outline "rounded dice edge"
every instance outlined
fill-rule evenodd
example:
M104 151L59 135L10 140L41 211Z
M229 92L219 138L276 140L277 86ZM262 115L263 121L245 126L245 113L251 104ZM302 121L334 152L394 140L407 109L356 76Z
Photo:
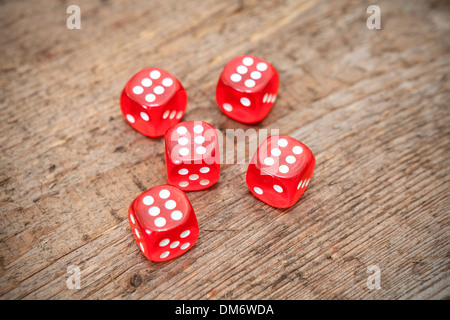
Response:
M192 249L195 245L198 239L199 235L198 221L195 219L197 223L197 228L194 228L190 233L188 237L184 238L185 242L180 241L179 247L183 246L183 244L189 242L189 244L188 248L181 250L174 254L169 254L168 258L161 258L161 257L157 255L153 255L147 258L150 260L154 262L165 262L179 257L183 255ZM179 228L179 230L184 230L183 228ZM195 218L196 218L195 213L194 214ZM167 246L170 248L170 245Z
M250 55L242 55L233 58L226 64L221 73L216 86L216 103L225 115L236 121L247 124L254 124L263 120L270 112L276 100L278 94L279 84L279 74L275 67L269 62L261 58ZM237 62L246 58L251 58L260 62L255 61L254 65L263 62L267 65L269 72L269 79L262 87L261 85L248 90L243 90L227 77L226 73L229 73L229 64L243 64ZM243 95L252 101L251 105L255 104L260 113L255 112L255 108L245 109L240 101L236 101L236 97L240 97ZM234 93L227 92L229 90ZM224 97L228 97L226 100Z
M185 249L183 249L174 254L172 249L167 249L172 252L166 257L162 259L160 255L154 254L148 255L148 259L154 262L163 262L171 260L176 258L184 254L190 250L194 247L198 239L199 235L199 229L198 220L196 216L195 210L193 209L192 205L187 196L181 189L175 186L167 185L163 185L170 187L178 189L184 196L187 200L188 206L192 214L189 219L195 228L190 229L182 225L180 225L170 230L170 234L172 235L174 234L179 236L188 229L189 229L189 234L187 237L183 238L184 242L180 241L180 243L177 247L181 248L185 243L189 242L189 246ZM166 234L165 236L161 238L167 238ZM178 239L174 241L179 241ZM170 245L167 246L170 248Z
M311 150L303 143L296 139L286 135L275 135L267 138L260 144L252 158L247 169L246 182L249 189L256 198L274 207L281 208L287 208L292 206L297 203L307 188L314 172L315 164L315 157ZM307 157L304 168L302 167L301 172L303 173L299 179L295 179L295 176L278 174L264 168L258 157L260 153L260 149L268 146L270 141L270 150L273 146L272 141L274 138L278 140L284 139L294 141L302 148L303 152L299 153ZM288 192L287 196L281 197L271 189L267 190L269 194L263 190L260 186L253 186L252 176L260 176L261 181L268 180L264 177L269 177L270 184L274 184L274 181L278 180L278 184L282 193ZM291 185L293 180L296 188L288 188L284 180L290 181ZM301 186L301 188L297 188L297 184ZM262 186L266 185L263 181ZM308 181L306 186L304 183Z
M229 60L224 67L221 72L220 77L225 85L225 86L234 88L237 91L241 93L251 93L258 92L258 89L264 88L271 80L267 80L258 84L251 88L240 88L236 85L239 81L237 83L232 81L225 76L227 72L228 67L233 64L244 65L242 61L246 58L250 58L254 60L252 66L262 62L266 64L269 75L269 79L274 75L278 73L275 67L268 61L262 58L251 55L239 55L241 56L236 56ZM243 73L246 74L252 73L250 71ZM232 73L240 73L238 71ZM246 67L251 68L247 65Z
M195 212L189 199L183 191L172 185L165 184L153 187L139 194L131 203L128 210L128 219L136 242L140 250L147 259L154 262L167 261L175 258L190 250L195 244L198 238L199 230L198 221ZM139 220L139 214L137 214L137 204L150 194L148 193L154 189L159 190L168 189L170 193L175 192L182 197L186 205L186 212L190 212L190 215L185 215L182 219L183 222L168 229L154 230L145 226L143 222ZM161 237L165 237L165 233L173 234L182 233L186 229L191 230L185 240L189 241L189 246L177 252L173 253L174 249L168 257L161 258L158 254L155 254L155 249L161 249L156 242L151 243L150 248L148 245L148 240L150 240L152 236L154 237L161 233ZM136 227L139 231L139 236L138 238L135 232ZM184 243L180 242L179 247L182 247ZM147 206L151 206L156 202L153 202ZM156 195L152 195L153 199L157 197ZM167 198L162 198L163 202ZM143 245L144 239L146 243Z
M133 129L146 136L154 138L163 136L170 127L181 121L187 109L188 99L187 93L180 81L175 76L163 69L154 67L150 67L141 70L137 72L128 80L123 88L120 98L120 103L121 111L126 121ZM169 75L173 80L170 97L166 102L159 105L152 102L142 101L138 101L134 99L131 84L139 75L152 72L150 71L157 71ZM156 120L164 124L158 126L151 122ZM174 114L169 113L163 117L163 113L168 111ZM143 112L146 119L141 119ZM174 109L169 107L174 105Z
M191 121L186 121L178 123L167 130L164 139L166 172L168 184L178 188L183 191L198 191L207 189L215 185L220 180L220 151L218 143L217 129L207 122L199 120L195 120ZM189 153L189 158L185 159L187 162L196 161L193 163L185 163L181 157L174 160L172 160L171 153L174 152L173 146L174 144L173 135L178 136L176 132L179 127L184 127L184 133L180 134L182 136L190 131L185 129L187 128L192 128L201 123L206 130L213 130L214 139L217 143L217 148L215 149L214 156L207 158L213 163L208 163L204 158L201 163L191 157L192 152ZM189 166L193 166L197 169L193 171L188 169L184 180L188 183L186 186L182 186L178 179L173 178L178 172L178 170L184 167L188 168ZM211 171L205 172L201 172L200 168L209 167ZM195 174L197 179L190 180L189 175ZM192 140L192 135L200 134L202 133L191 133L187 136ZM208 180L209 182L205 184L201 184L202 180ZM187 144L191 150L190 145L191 141Z
M288 208L297 202L287 202L288 197L286 196L280 197L282 196L273 196L274 192L268 192L267 190L262 194L258 194L255 190L255 186L252 186L251 179L250 177L254 174L259 171L254 164L251 168L250 164L246 176L246 182L247 186L250 191L256 198L265 203L273 207L278 208ZM282 185L281 187L288 192L286 187L282 182L277 182ZM261 190L263 189L257 186L256 187ZM273 176L270 177L274 178Z

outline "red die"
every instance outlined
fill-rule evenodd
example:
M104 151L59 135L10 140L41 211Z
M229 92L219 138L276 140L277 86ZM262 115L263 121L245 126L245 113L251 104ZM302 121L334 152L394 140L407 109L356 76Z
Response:
M198 237L199 229L195 214L189 200L186 196L184 192L175 187L167 185L162 185L150 189L139 195L131 204L128 211L128 216L131 228L138 244L142 252L147 259L154 261L165 261L179 256L184 253L193 246Z
M292 206L299 200L309 183L313 173L315 165L315 159L313 154L305 145L293 138L283 135L276 135L268 138L261 144L252 159L248 167L246 179L248 187L255 196L264 202L274 207L285 208Z
M253 123L261 121L270 111L276 99L279 85L279 77L277 71L269 62L253 56L239 56L232 59L225 67L219 79L216 90L216 99L219 106L226 115L235 120L245 123Z
M190 191L205 189L212 186L218 181L220 174L220 157L217 132L215 128L206 122L198 121L189 121L179 123L171 128L166 132L165 139L166 165L169 184L174 185L183 190Z
M180 82L172 75L162 69L154 68L148 68L139 72L132 77L125 86L120 99L121 109L124 116L130 125L135 129L146 136L155 137L164 135L168 128L179 122L183 116L187 105L187 94Z

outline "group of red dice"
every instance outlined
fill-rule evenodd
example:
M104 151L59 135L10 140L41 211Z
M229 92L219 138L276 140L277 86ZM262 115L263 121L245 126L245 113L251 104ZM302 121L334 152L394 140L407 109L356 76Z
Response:
M209 188L220 179L220 154L217 131L214 127L203 121L180 122L187 108L187 94L179 80L165 70L157 68L148 68L137 73L126 84L121 95L120 101L122 113L130 125L139 132L150 137L165 136L165 153L168 184L154 187L140 194L132 203L128 211L128 218L136 240L143 254L152 261L165 261L181 255L194 245L199 235L198 223L192 206L184 191L193 191ZM246 181L251 192L260 200L272 206L282 208L290 207L298 201L309 183L315 166L315 159L311 151L302 143L291 137L283 135L276 135L268 138L260 145L250 162L247 172ZM277 97L279 82L279 77L276 70L268 61L248 55L233 58L225 67L220 76L216 90L216 99L219 106L226 115L235 120L245 123L255 123L261 121L270 111Z

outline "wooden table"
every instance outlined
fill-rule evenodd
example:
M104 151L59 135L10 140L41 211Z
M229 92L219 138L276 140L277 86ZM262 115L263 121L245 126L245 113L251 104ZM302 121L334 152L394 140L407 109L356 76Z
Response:
M376 1L381 10L381 30L367 29L367 1L163 1L152 4L147 1L73 1L81 10L81 30L67 29L67 1L2 1L0 5L1 43L1 138L0 199L1 206L0 295L2 299L438 299L449 298L449 266L450 36L450 7L447 1ZM274 209L253 197L245 184L246 164L223 164L220 181L211 189L187 193L199 220L200 236L195 246L180 258L163 263L148 262L138 249L127 221L127 207L140 192L166 182L163 139L149 139L133 130L122 117L118 101L123 84L138 70L151 66L163 67L180 79L188 92L189 104L184 120L204 120L219 129L276 129L305 143L314 153L317 161L314 177L299 203L288 209ZM269 60L279 71L281 83L278 99L269 115L259 125L244 125L225 116L215 103L215 87L222 68L234 55L252 54ZM80 290L67 287L73 266L80 271ZM367 283L378 266L381 289L370 289Z

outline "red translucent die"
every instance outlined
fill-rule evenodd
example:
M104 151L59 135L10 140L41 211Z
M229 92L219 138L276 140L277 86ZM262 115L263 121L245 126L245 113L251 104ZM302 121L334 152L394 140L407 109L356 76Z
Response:
M247 172L246 178L247 184L251 192L260 200L274 207L285 208L292 206L298 201L306 189L312 177L315 165L315 157L307 146L295 139L284 135L276 135L268 138L259 146L250 163Z
M277 97L279 82L279 75L275 68L268 62L262 59L252 56L239 56L232 59L225 67L219 79L216 90L216 100L219 106L226 115L235 120L245 123L253 123L261 121L270 111Z
M139 195L131 204L128 211L128 216L131 228L138 245L140 249L147 259L154 261L165 261L179 256L189 250L194 244L198 238L199 230L198 223L193 209L189 201L184 192L177 188L169 185L162 185L150 189Z
M156 137L164 135L168 128L179 122L185 112L187 104L187 95L185 90L179 81L172 75L166 71L158 68L147 68L137 73L128 81L123 90L121 95L120 102L122 112L128 123L139 132L150 137Z
M210 187L216 183L220 176L220 156L217 132L215 128L206 122L200 121L189 121L179 123L168 130L165 135L165 145L167 176L169 184L176 186L183 190L188 191L201 190Z

